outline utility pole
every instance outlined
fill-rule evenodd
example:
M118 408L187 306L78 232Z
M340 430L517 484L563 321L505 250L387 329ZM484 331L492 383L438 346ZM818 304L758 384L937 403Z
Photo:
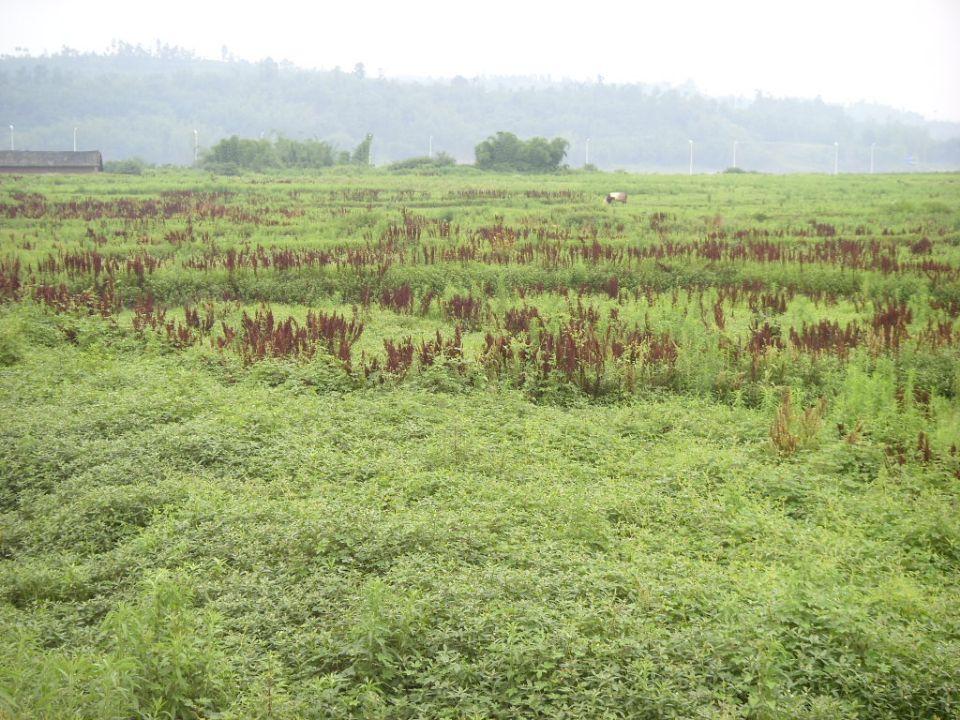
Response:
M689 175L691 176L693 175L694 153L694 142L691 138L689 141Z
M432 158L432 135L430 135L429 138L428 152L428 156L431 160Z
M196 165L198 161L198 153L199 145L198 134L198 130L194 129L193 134L194 132L194 165Z
M737 149L738 141L734 140L733 143L733 163L732 167L737 169Z
M876 142L872 142L870 149L870 174L874 174L875 165L874 161L875 157L875 152Z
M78 128L74 127L73 132L73 151L77 153L77 129Z
M9 127L10 131L10 147L11 151L14 151L14 125L10 123Z
M590 164L589 161L589 153L590 139L588 136L585 143L585 166Z
M839 142L835 142L834 145L835 149L834 166L834 170L833 174L838 176L839 160Z

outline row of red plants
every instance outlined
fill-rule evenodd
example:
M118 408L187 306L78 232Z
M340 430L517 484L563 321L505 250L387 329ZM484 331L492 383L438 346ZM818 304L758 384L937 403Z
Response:
M227 192L173 191L161 193L158 198L121 197L110 199L80 198L62 202L50 202L42 195L35 193L14 195L15 203L0 205L0 213L8 219L24 218L33 219L49 218L59 220L78 220L91 221L103 219L117 219L129 221L184 218L195 220L227 220L238 223L262 224L269 214L269 208L251 205L248 198L246 205L226 205L232 194Z
M360 268L386 264L409 265L433 265L441 263L472 263L497 266L534 265L554 269L584 264L593 265L606 264L627 269L638 267L642 261L687 260L698 259L710 262L729 262L769 264L824 265L849 270L875 271L884 274L919 273L938 280L960 280L960 269L946 262L928 258L908 260L900 259L896 244L881 245L880 241L830 240L808 246L762 241L723 243L714 241L672 242L633 246L603 243L598 240L573 244L556 241L525 242L516 244L476 239L449 245L398 242L391 236L374 243L339 245L324 249L253 248L246 246L221 250L214 245L182 261L183 267L205 270L221 268L229 270L274 268L284 270L315 267Z
M723 229L710 232L705 240L673 241L662 237L655 243L624 244L622 223L587 223L576 227L529 221L510 227L499 216L493 224L473 228L462 242L460 227L443 218L429 218L401 209L399 220L392 220L376 239L371 232L362 244L346 243L323 249L296 249L258 246L221 249L206 237L204 252L182 259L183 267L205 270L224 268L228 270L275 268L279 270L327 266L360 268L390 264L435 264L439 262L471 262L494 265L533 264L556 268L584 262L590 264L608 263L628 268L643 260L690 259L766 263L826 264L848 269L871 270L886 273L920 272L938 280L960 278L960 269L930 258L900 261L899 245L893 240L841 239L831 224L812 222L809 229L744 229L733 232L731 242ZM194 241L193 220L205 220L240 211L236 206L214 205L227 196L186 192L164 194L159 200L122 198L108 201L78 200L61 206L100 218L111 207L127 220L157 217L172 218L187 215L187 228L170 230L163 236L174 246ZM130 259L114 255L104 256L95 251L62 251L39 262L37 271L51 273L115 273L126 263L128 271L147 272L171 258L153 256L140 252ZM273 208L258 205L255 213L228 218L237 222L260 222ZM908 246L913 255L929 255L934 245L926 235ZM821 239L814 243L798 243L768 238L810 235ZM668 218L664 213L650 214L651 227L661 232ZM99 246L107 242L106 236L87 228L87 237ZM440 240L457 239L453 244L422 244L423 233ZM40 202L43 197L22 195L22 203ZM617 241L611 244L600 242L603 236ZM17 205L6 205L8 214Z
M133 329L142 335L148 329L164 334L169 342L178 348L191 346L207 338L211 346L220 350L235 349L246 365L269 358L310 359L320 347L341 361L347 370L351 369L352 348L362 335L364 323L355 316L349 320L340 314L309 310L303 323L290 316L282 320L275 317L271 309L266 307L258 308L251 316L244 310L237 327L220 320L218 332L214 335L216 311L213 305L207 302L202 309L189 306L184 307L184 321L167 319L166 310L147 295L134 307Z
M679 342L667 333L655 333L648 327L627 329L619 320L619 309L611 309L606 327L602 327L600 310L579 298L568 301L569 322L552 328L534 305L508 309L502 316L493 315L485 295L457 294L439 302L443 316L461 328L496 327L487 335L482 360L494 367L516 357L522 363L533 362L544 374L556 370L569 380L575 376L585 384L587 376L600 377L603 363L620 360L625 354L631 363L640 358L657 363L673 364ZM783 312L789 291L766 292L761 285L742 284L723 288L713 306L713 321L721 348L728 350L735 362L748 355L752 369L758 371L770 351L789 349L814 356L834 356L844 361L856 347L865 346L874 353L899 351L909 340L916 348L936 349L960 346L960 334L952 320L930 317L925 325L911 334L912 312L907 303L890 301L876 305L869 320L841 323L826 319L790 328L785 335L774 321L764 318L766 311ZM187 347L205 337L222 347L231 346L238 337L240 353L249 363L267 357L311 357L319 345L350 367L351 349L362 333L363 323L355 317L349 322L339 315L309 312L304 325L291 318L278 322L268 310L244 316L238 329L222 323L218 338L213 338L215 321L213 305L184 308L184 321L167 319L165 310L146 292L134 307L133 329L161 331L174 346ZM73 291L62 285L33 285L29 296L59 312L73 311L110 316L122 309L115 285L110 279L87 290ZM724 335L727 324L723 300L746 302L754 318L745 336L735 340ZM383 307L411 314L417 304L410 285L381 290L377 299ZM0 262L0 291L10 298L21 295L17 260ZM673 305L687 313L695 296L707 331L712 331L703 303L704 293L682 297L674 289L670 295ZM401 340L386 346L387 368L402 367L409 351ZM419 299L420 313L426 314L437 295L428 292ZM609 284L610 294L619 294L614 277ZM517 347L516 338L524 336L527 347Z

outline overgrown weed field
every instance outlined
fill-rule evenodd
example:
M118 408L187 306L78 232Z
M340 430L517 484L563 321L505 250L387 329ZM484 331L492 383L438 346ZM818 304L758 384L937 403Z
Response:
M125 177L0 177L0 718L956 718L960 709L960 176L950 175L808 177L571 175L523 178L461 173L431 177L373 172L302 177L214 177L188 173ZM628 205L603 205L612 190L628 191Z

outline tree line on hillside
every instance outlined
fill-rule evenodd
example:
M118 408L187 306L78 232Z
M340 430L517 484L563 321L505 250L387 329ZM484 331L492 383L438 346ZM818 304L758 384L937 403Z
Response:
M377 165L414 158L432 162L429 145L464 163L475 159L475 143L506 127L522 138L561 136L568 141L566 160L574 167L586 162L585 143L590 138L590 161L601 168L687 171L689 138L695 141L695 170L722 169L732 164L732 142L738 141L738 164L754 171L832 170L836 142L840 144L840 171L867 171L872 146L878 171L960 167L960 125L930 123L917 116L881 108L845 108L820 101L776 98L722 99L706 97L689 88L512 78L482 78L416 82L371 77L360 64L352 70L304 70L268 59L259 62L202 60L187 52L163 46L151 51L121 43L107 54L64 52L43 56L0 56L0 90L7 122L15 126L18 149L68 149L76 127L80 149L100 149L108 161L138 156L152 163L193 164L195 129L202 147L209 150L224 138L266 138L275 146L283 138L304 142L310 137L331 147L310 146L311 164L332 151L334 164L342 160L341 148L355 148L370 131L376 138ZM537 155L549 157L549 149L538 144Z

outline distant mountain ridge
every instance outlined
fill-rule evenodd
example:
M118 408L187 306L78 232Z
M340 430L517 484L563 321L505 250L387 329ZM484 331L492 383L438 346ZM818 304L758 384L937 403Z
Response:
M913 113L863 103L846 107L815 100L759 96L751 99L707 97L688 87L557 80L540 77L485 78L412 81L369 77L361 64L350 70L308 70L275 61L205 60L177 48L161 46L151 51L121 43L104 55L66 50L50 56L0 56L0 123L13 124L16 149L53 150L72 149L73 128L77 127L78 149L100 149L106 161L136 156L155 163L190 165L194 155L194 129L205 149L226 136L316 138L350 150L370 132L374 136L373 155L376 165L444 150L463 162L472 162L475 145L501 129L523 136L564 137L571 143L566 163L576 168L588 160L599 168L688 173L692 138L694 172L719 171L735 163L744 169L771 172L833 172L835 162L841 172L868 172L872 158L876 172L960 169L960 123L931 122Z

